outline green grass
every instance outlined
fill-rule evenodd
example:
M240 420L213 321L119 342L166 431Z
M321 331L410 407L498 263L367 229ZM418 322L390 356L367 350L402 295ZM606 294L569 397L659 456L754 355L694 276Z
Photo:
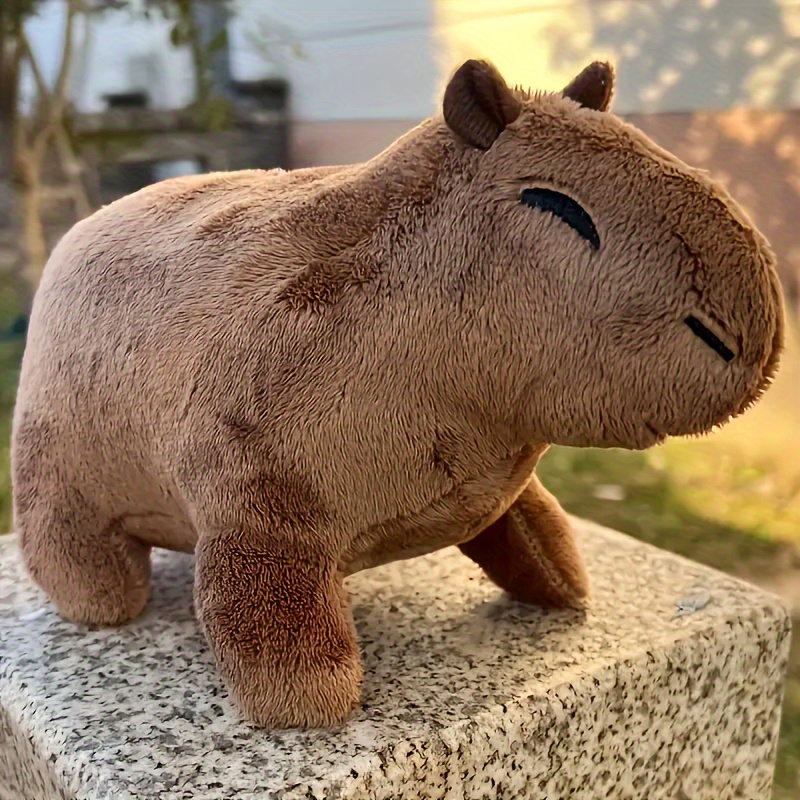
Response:
M622 531L642 540L720 569L735 572L746 564L748 571L763 573L775 568L775 564L792 558L792 545L764 536L762 531L739 526L705 516L688 503L672 473L654 462L653 454L618 450L586 450L554 448L543 460L539 470L543 482L558 498L567 511ZM612 486L622 499L607 499L594 494Z
M20 344L3 342L0 345L0 532L4 533L12 530L12 517L10 451L11 419L18 375L18 365L22 347Z
M25 343L18 339L10 339L4 335L19 312L19 299L9 276L0 274L0 533L9 532L12 527L12 519L10 453L11 422L21 359Z
M775 776L773 800L796 800L800 795L800 635L793 635L789 667L789 672L786 685L779 748ZM795 630L800 623L800 619L794 620Z

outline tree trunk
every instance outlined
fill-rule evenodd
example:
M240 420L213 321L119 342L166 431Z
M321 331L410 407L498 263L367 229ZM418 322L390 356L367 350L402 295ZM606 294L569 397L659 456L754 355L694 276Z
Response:
M61 123L54 133L54 142L61 170L69 186L76 220L81 220L90 214L93 209L83 179L83 170L80 162L74 151L72 143L65 127Z
M65 167L68 178L75 179L74 171L77 166L64 124L64 116L68 101L68 86L73 54L74 26L79 7L78 0L67 0L67 12L59 72L54 88L50 89L45 82L35 55L23 29L18 30L20 52L30 66L37 88L37 102L31 119L26 121L15 107L13 150L20 212L25 262L21 270L29 285L31 297L36 290L49 254L43 216L43 170L51 146L55 145L61 160L66 160ZM88 209L88 202L73 180L76 211L80 214Z
M35 292L48 257L47 241L42 216L42 160L31 150L24 154L18 154L21 180L20 186L23 238L25 254L25 264L23 272L32 291Z

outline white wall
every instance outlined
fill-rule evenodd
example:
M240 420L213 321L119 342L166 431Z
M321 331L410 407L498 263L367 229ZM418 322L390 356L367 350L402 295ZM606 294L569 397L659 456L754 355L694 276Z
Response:
M79 44L73 72L72 93L76 105L83 111L98 111L105 108L104 93L146 89L155 108L181 107L191 100L194 90L190 57L187 52L170 47L168 36L170 25L157 15L148 22L126 11L116 11L94 17L88 30L83 26L78 28ZM52 78L56 73L61 51L64 9L60 0L47 0L39 15L31 19L27 26L29 34L47 75Z
M302 50L302 57L293 57L285 45L278 48L281 66L291 83L294 115L301 120L388 119L416 118L430 114L439 78L433 53L431 0L404 0L400 3L380 0L281 0L239 0L240 13L230 28L233 48L232 66L235 78L257 78L270 70L247 36L247 32L257 31L259 22L277 29L286 40L298 42Z
M290 80L293 114L302 120L379 119L418 118L431 112L438 78L432 56L430 0L405 0L399 3L361 0L256 0L236 0L237 15L230 27L233 77L247 80L281 73ZM157 15L147 22L125 11L108 12L94 19L88 43L82 48L73 83L73 98L80 109L90 111L102 109L104 93L146 88L156 107L175 107L191 99L193 84L189 55L169 46L169 25ZM49 76L55 73L63 23L63 7L60 0L49 0L27 27ZM298 43L303 54L297 56L291 49Z
M240 14L231 27L233 76L244 79L282 73L290 80L294 117L307 121L362 119L417 119L430 113L447 73L465 57L486 57L495 61L511 82L547 89L558 89L584 64L596 57L610 57L619 67L619 85L615 108L621 112L656 112L727 108L738 105L766 108L800 108L800 0L290 0L236 0ZM158 107L182 106L192 95L189 55L168 46L168 23L135 21L127 12L114 12L97 21L76 71L74 94L78 106L89 111L103 108L103 93L146 87ZM30 32L51 73L55 68L62 14L60 0L50 0L40 17L29 22ZM272 32L273 39L265 59L261 28ZM290 42L299 43L304 55L299 58L291 52Z

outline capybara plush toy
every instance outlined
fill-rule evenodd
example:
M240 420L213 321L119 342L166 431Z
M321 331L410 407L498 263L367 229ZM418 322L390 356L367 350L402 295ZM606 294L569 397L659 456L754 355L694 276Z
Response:
M151 547L196 553L195 610L230 695L245 719L269 727L326 726L342 721L359 703L362 665L343 579L356 571L458 545L497 585L524 603L555 607L580 606L587 592L587 578L564 511L534 476L537 462L549 444L644 449L670 436L702 433L744 411L769 386L783 341L782 303L771 250L725 191L608 112L614 79L610 66L594 62L558 94L511 90L491 64L468 60L450 77L441 110L366 163L336 167L209 174L167 180L116 201L75 226L57 245L45 269L32 311L12 432L15 521L27 570L66 619L94 625L119 625L139 615L147 603Z

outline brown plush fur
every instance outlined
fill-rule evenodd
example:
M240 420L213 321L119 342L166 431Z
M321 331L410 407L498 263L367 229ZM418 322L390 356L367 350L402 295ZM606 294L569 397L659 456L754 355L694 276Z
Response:
M471 60L455 73L445 95L443 116L427 120L366 164L305 170L215 174L169 180L115 202L74 227L52 253L35 300L14 421L13 470L16 522L27 568L66 618L94 624L119 624L139 614L147 601L150 547L196 551L196 609L223 676L245 717L268 726L322 726L340 721L358 704L361 664L342 579L356 570L458 544L493 580L521 601L559 606L580 605L588 583L564 513L534 477L535 464L549 443L645 449L669 435L697 434L740 413L762 393L776 367L782 334L781 298L770 249L724 191L606 111L614 86L609 66L593 64L558 95L511 91L491 66ZM556 214L520 203L522 190L551 188L574 198L593 217L600 243L596 248ZM688 314L699 320L732 352L729 362L684 324Z

